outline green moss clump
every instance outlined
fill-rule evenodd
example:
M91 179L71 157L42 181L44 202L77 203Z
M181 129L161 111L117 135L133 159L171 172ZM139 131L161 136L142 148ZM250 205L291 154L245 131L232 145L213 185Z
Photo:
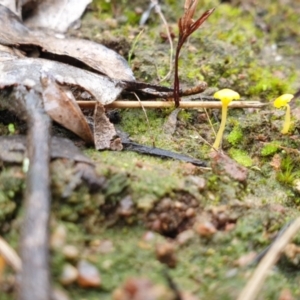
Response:
M232 145L235 146L240 143L243 137L243 133L241 128L239 126L235 126L232 131L231 131L227 137L227 141Z
M278 151L281 144L280 141L273 141L269 143L266 143L262 149L261 150L261 155L264 156L269 156L274 154Z
M240 164L246 167L251 167L253 163L251 157L244 151L239 149L235 149L233 148L229 150L229 155L236 161Z
M293 185L294 180L300 178L300 172L296 166L297 166L299 162L294 160L291 156L285 156L281 161L280 167L280 171L277 173L276 178L281 184L291 186Z

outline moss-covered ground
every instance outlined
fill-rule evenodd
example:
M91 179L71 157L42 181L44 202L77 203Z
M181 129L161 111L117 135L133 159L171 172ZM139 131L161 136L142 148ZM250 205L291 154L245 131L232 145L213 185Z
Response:
M220 110L180 110L174 134L165 133L164 126L172 110L168 109L147 110L149 125L142 110L121 110L117 112L121 119L118 127L129 134L134 141L182 153L207 161L209 168L199 168L187 163L139 155L131 152L96 151L92 149L83 149L95 163L97 173L106 177L105 189L92 194L83 183L67 198L61 196L74 174L74 164L61 159L51 163L53 197L51 227L54 239L61 227L65 233L59 246L51 246L51 260L53 284L68 295L70 299L129 299L121 288L129 278L148 278L156 287L156 299L175 299L166 271L179 290L191 294L181 299L206 299L215 300L236 299L256 264L248 265L253 257L270 244L281 228L299 215L300 195L300 172L298 168L300 161L300 124L299 101L291 103L293 124L288 135L280 134L285 112L270 105L260 109L230 109L222 147L223 151L248 172L247 179L239 179L229 171L216 167L210 168L210 145L214 142L214 131L219 129ZM215 11L203 26L192 35L181 51L179 70L181 87L192 87L202 80L208 83L209 93L221 88L231 88L237 91L244 100L258 100L269 103L283 93L295 93L300 87L300 35L299 22L300 2L291 0L281 1L203 1L199 5L197 15L212 7L216 7ZM148 1L114 1L94 0L82 21L81 30L71 33L108 45L123 55L129 62L138 80L157 84L168 73L170 49L164 25L158 14L152 12L142 34L138 24L141 12L147 9ZM3 237L17 250L21 223L24 176L21 167L2 165L0 176L0 226ZM300 299L299 251L287 252L268 276L258 299ZM67 263L75 265L83 258L98 268L102 282L100 288L82 288L75 282L65 286L61 282L62 270ZM184 1L167 0L160 5L176 44L178 34L177 21L183 12ZM79 251L78 256L70 260L63 250L66 245L75 246ZM159 254L158 247L172 244L172 248L166 258ZM0 299L13 299L14 295L5 284ZM10 132L7 125L0 125L2 135ZM172 77L160 83L172 87ZM300 235L293 240L293 246L299 247ZM287 294L294 298L282 298Z

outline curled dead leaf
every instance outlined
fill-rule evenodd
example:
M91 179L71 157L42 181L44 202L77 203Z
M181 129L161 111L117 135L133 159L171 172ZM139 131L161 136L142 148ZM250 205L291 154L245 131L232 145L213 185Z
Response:
M55 81L53 77L47 74L43 73L41 77L41 81L43 88L42 96L43 95L44 108L47 114L55 121L76 134L88 143L93 143L94 140L92 132L84 116L73 95L69 89L63 88L58 86Z
M113 124L109 121L108 117L106 116L104 106L99 103L97 103L94 113L94 136L95 146L97 150L110 149L111 149L111 145L115 145L112 142L117 135L116 131ZM119 149L122 150L122 148Z

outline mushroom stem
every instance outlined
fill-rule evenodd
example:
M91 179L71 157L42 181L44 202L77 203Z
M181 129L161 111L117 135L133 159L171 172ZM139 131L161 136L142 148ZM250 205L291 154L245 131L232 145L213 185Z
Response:
M287 134L290 127L291 121L290 109L290 105L288 103L286 106L286 111L284 124L283 128L281 132L283 134Z
M222 115L220 127L216 137L216 139L213 145L213 148L216 150L218 150L220 146L222 139L225 127L227 117L228 105L229 104L223 104L222 107Z

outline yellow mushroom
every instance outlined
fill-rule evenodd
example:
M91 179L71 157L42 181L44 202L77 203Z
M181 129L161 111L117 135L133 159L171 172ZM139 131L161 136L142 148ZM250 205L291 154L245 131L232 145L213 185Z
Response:
M286 111L284 124L283 128L281 132L283 134L287 134L289 130L291 123L290 107L289 103L294 97L294 95L290 94L284 94L279 97L275 99L274 103L274 107L277 108L286 107Z
M213 145L213 148L217 150L219 149L222 139L227 117L227 114L228 106L231 101L240 99L240 95L236 92L230 89L224 89L220 90L214 94L214 98L219 99L221 100L222 104L222 115L220 127L216 137L216 139Z

